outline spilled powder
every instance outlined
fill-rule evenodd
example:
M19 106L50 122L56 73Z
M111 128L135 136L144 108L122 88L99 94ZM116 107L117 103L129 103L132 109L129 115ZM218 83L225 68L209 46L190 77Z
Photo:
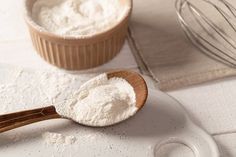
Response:
M44 132L46 133L42 134L42 136L44 140L47 145L56 145L54 146L63 145L70 145L76 142L76 137L74 136L66 136L58 133L50 132Z

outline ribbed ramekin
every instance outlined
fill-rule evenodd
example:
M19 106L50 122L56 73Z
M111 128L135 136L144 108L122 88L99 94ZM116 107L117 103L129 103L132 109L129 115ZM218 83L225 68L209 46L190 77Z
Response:
M92 68L105 63L112 59L119 52L123 45L126 37L129 19L132 9L130 9L128 14L115 26L110 29L92 36L84 37L65 37L48 32L44 30L33 21L31 14L33 5L36 0L25 0L25 17L28 27L33 45L37 52L43 59L52 64L60 68L71 70L79 70ZM132 8L132 1L131 6Z

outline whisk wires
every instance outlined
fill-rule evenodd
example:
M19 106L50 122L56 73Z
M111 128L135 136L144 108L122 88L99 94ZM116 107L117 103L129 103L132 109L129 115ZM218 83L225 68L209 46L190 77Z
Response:
M210 8L204 10L201 6L196 3L198 1L184 0L176 0L175 5L179 21L186 35L191 42L204 53L216 60L233 67L236 67L236 40L232 37L236 37L236 10L234 6L225 0L217 0L218 6L213 2L209 0L197 0L204 4L204 8L208 7ZM208 17L210 9L214 9L214 11L218 14L214 14L214 16L219 16L220 22L224 24L223 28L221 28L219 23L215 22L212 17Z

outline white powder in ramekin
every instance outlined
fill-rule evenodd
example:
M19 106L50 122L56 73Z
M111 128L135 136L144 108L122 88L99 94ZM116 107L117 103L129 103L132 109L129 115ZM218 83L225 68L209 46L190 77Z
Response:
M34 4L32 10L32 17L34 21L44 29L48 31L59 35L68 36L88 36L96 34L104 31L114 26L122 20L128 13L130 9L131 5L131 0L37 0Z
M114 124L122 121L128 118L136 113L138 109L136 106L136 98L134 90L132 86L125 80L121 78L114 78L108 79L107 74L102 74L83 84L76 95L75 93L74 99L68 101L64 104L59 104L55 105L57 112L64 117L71 118L79 123L91 126L105 126Z

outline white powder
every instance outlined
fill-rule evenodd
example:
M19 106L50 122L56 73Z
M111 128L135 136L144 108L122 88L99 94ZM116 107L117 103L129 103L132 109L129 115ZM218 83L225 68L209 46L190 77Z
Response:
M34 4L32 10L32 16L35 22L42 27L48 31L52 32L56 34L67 36L86 36L91 35L107 30L115 25L125 17L128 13L130 9L131 5L131 0L49 0L51 1L45 0L37 0Z
M64 104L59 104L55 105L58 113L64 117L71 118L79 123L91 126L105 126L114 124L122 121L126 119L135 114L138 109L136 106L136 100L135 93L132 86L125 80L121 78L114 78L108 79L106 74L102 74L90 80L81 86L79 90L74 96L74 98L69 100Z
M45 141L47 145L56 145L54 146L63 145L70 145L74 143L75 143L76 139L76 137L72 136L65 136L61 134L52 132L45 132L42 136Z

